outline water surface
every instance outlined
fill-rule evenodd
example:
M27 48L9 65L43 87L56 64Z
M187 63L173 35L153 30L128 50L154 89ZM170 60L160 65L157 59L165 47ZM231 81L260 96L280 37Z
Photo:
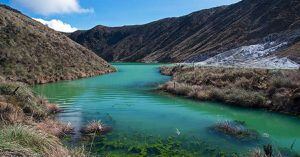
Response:
M112 140L119 140L120 135L126 135L130 137L138 134L155 138L165 138L171 136L176 137L185 137L184 141L191 141L196 138L203 140L206 144L223 150L235 152L245 152L256 147L260 147L267 142L282 148L290 148L294 142L293 149L300 153L300 120L299 118L258 110L254 110L231 107L219 103L209 102L198 102L161 93L154 90L158 85L170 79L169 77L160 75L158 71L159 64L118 63L113 65L117 66L118 72L106 75L90 78L72 81L68 81L36 86L35 91L42 95L46 96L52 102L58 103L64 109L63 113L59 114L59 119L65 122L71 122L77 132L74 138L80 138L80 134L78 131L84 125L93 120L101 120L114 128L112 134L108 135ZM248 143L244 143L211 133L208 128L220 121L233 120L244 121L249 129L257 130L262 135L262 140ZM140 141L144 140L141 136ZM178 130L181 134L178 136Z

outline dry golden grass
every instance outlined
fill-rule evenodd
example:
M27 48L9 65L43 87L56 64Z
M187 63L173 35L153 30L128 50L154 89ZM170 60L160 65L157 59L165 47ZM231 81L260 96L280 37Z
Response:
M81 131L82 133L87 134L100 134L102 135L107 133L111 131L112 129L111 127L107 126L104 125L100 120L96 121L95 120L91 122L84 127Z
M57 104L47 103L46 106L47 109L49 114L56 114L62 111Z
M73 132L73 128L70 123L66 124L59 122L55 120L49 119L47 119L39 123L37 123L36 128L45 132L53 135L57 137L62 137L66 135L71 134Z
M25 116L21 109L21 108L16 107L9 103L1 102L0 103L0 121L1 121L6 124L19 123L23 122L25 118Z
M70 124L63 124L53 119L51 115L60 111L58 106L50 103L44 99L34 95L30 89L26 85L19 83L14 83L3 80L4 81L0 81L0 156L54 156L63 157L72 155L77 156L83 156L84 152L76 149L68 150L60 141L59 137L62 137L67 134L72 133L73 129Z
M0 135L0 154L3 153L7 153L9 152L14 153L18 153L27 154L31 156L60 156L58 157L68 156L68 151L62 144L58 138L54 136L33 128L33 127L22 125L10 125L8 126L3 127L5 128L1 128Z
M210 67L170 66L161 67L160 71L164 74L173 76L173 80L160 86L161 89L174 94L188 97L200 100L212 100L224 102L228 104L246 107L265 108L275 111L293 114L300 114L300 70L281 70L259 69L222 68Z
M107 73L114 72L115 68L110 65L91 51L78 44L70 39L62 33L57 32L26 16L18 12L12 11L12 9L6 6L0 5L0 51L0 75L4 76L4 78L15 81L25 82L29 84L36 84L54 82L61 80L68 80L99 75Z
M69 156L72 157L88 157L87 153L88 155L86 148L83 146L79 147L69 149Z

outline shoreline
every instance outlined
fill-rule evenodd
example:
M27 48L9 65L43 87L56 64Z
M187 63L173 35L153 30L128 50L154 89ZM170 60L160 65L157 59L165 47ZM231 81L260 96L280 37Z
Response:
M72 74L72 76L68 75L64 75L65 77L58 76L56 77L49 77L43 76L36 78L32 79L28 78L20 78L17 76L8 76L4 77L5 80L13 82L21 82L25 83L29 85L33 85L44 84L53 83L61 81L68 81L80 79L93 77L103 75L112 73L117 72L117 69L115 67L111 66L109 66L108 69L107 69L103 71L99 71L88 73L84 73Z
M91 77L116 72L116 68L110 66L109 69L103 72L95 73L90 75L78 76L68 79L59 78L53 81L40 82L36 80L33 84L28 81L19 82L15 80L10 80L0 75L0 152L0 156L55 156L87 156L87 153L84 147L68 148L63 142L63 138L73 133L73 128L70 123L66 124L56 119L56 114L62 111L57 104L53 104L48 101L47 98L42 97L34 92L31 88L32 85L52 83L60 81L65 81Z
M164 66L160 67L160 73L168 76L172 76L171 80L159 86L158 89L176 96L181 96L199 101L214 101L224 103L233 106L249 108L257 108L280 113L292 115L299 117L300 115L300 106L298 106L300 98L300 90L299 86L300 74L299 70L286 70L254 69L247 69L211 67L195 67L179 65L175 66Z
M0 113L1 117L0 122L0 156L49 156L53 155L60 156L64 156L73 155L73 151L65 147L60 139L66 135L72 133L72 127L68 124L62 123L55 118L55 114L60 112L60 108L55 104L49 103L45 98L35 95L29 87L23 83L19 83L2 80L0 80Z

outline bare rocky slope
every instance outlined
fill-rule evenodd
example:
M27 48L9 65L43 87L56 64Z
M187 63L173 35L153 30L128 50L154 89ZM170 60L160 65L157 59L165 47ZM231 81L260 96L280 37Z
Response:
M244 46L259 44L263 44L267 42L274 42L278 43L287 42L285 46L275 51L280 53L280 57L286 57L300 63L299 52L292 46L300 40L300 0L243 0L235 4L200 11L181 17L163 19L158 21L143 25L116 27L97 26L89 30L81 31L77 31L69 35L70 38L79 43L92 50L105 59L111 61L134 61L153 62L157 61L162 62L181 62L186 61L193 62L197 62L205 60L220 53Z
M60 80L67 80L113 72L115 69L104 60L89 50L77 43L73 41L63 34L55 31L30 18L18 11L4 5L0 5L0 74L8 80L24 82L31 84L52 82Z

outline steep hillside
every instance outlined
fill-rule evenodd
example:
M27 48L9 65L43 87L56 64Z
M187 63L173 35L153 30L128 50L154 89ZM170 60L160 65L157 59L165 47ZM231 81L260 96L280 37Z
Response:
M283 50L277 54L279 55L277 56L286 56L290 58L298 63L300 63L300 41L295 43L287 49Z
M100 56L110 61L142 61L146 62L151 61L170 62L193 61L202 61L217 54L243 46L258 44L262 44L268 42L287 42L286 46L277 51L280 51L289 47L299 40L300 32L300 0L244 0L235 4L199 11L186 16L165 19L143 25L132 26L114 27L97 26L90 30L84 31L78 31L69 35L72 39L94 51ZM299 62L298 52L291 51L287 56Z
M60 80L72 79L108 73L114 71L115 69L102 59L89 50L80 45L61 33L55 31L11 8L0 4L0 75L3 75L8 80L25 82L31 84L52 82Z

